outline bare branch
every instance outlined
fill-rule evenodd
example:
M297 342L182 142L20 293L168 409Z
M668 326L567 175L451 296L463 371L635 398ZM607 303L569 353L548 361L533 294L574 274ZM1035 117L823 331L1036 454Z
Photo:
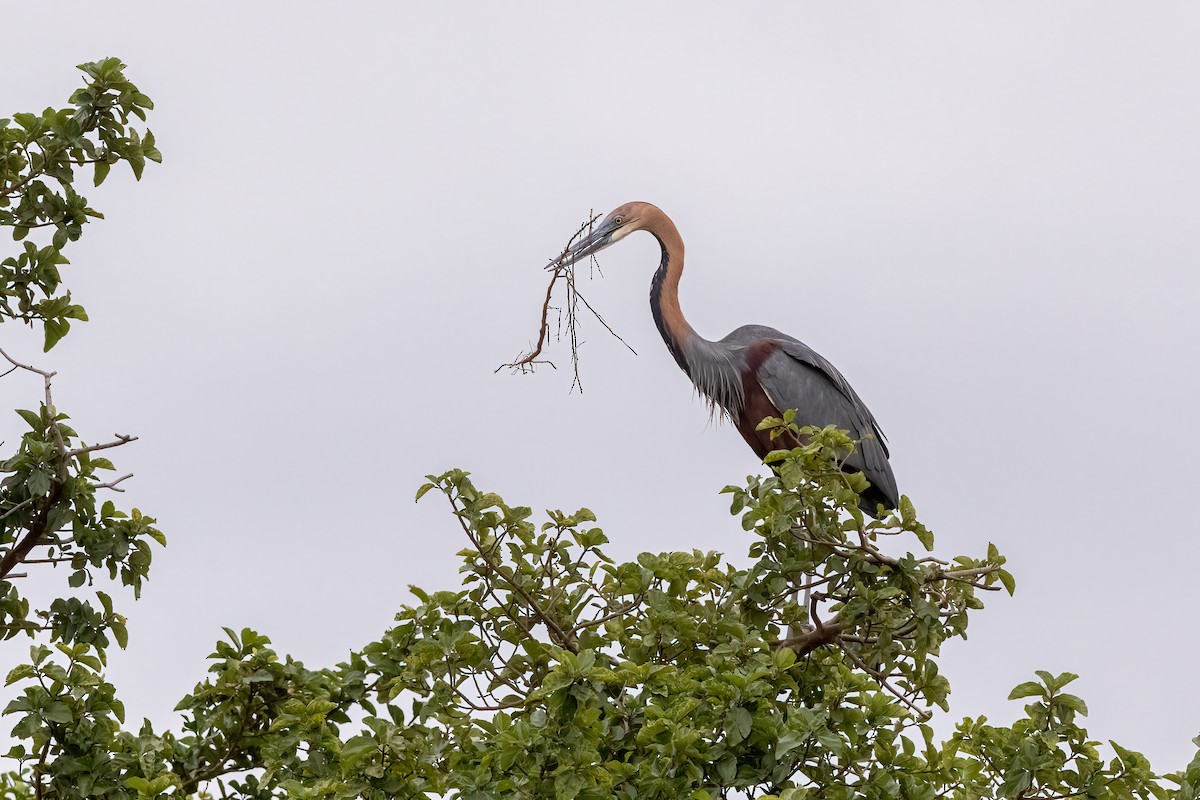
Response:
M0 355L11 364L13 365L13 369L21 369L41 375L47 382L57 374L52 371L45 371L27 364L17 361L10 356L0 347ZM11 369L4 373L6 375L14 370Z
M573 289L578 298L612 336L622 343L633 355L637 356L637 351L622 338L604 319L574 286L574 277L572 273L570 277Z
M94 484L94 489L110 489L117 492L124 492L125 490L117 487L118 485L128 479L133 477L133 473L130 473L108 482Z
M122 434L114 434L115 441L94 445L77 448L69 451L67 455L72 457L91 452L120 446L136 440L139 437Z
M795 652L798 658L806 655L821 646L835 642L843 632L844 626L839 616L835 616L832 620L824 623L819 627L796 636L792 636L770 643L774 649L789 648Z
M1000 569L1000 565L991 565L982 567L934 572L934 579L945 578L955 580L960 580L971 577L981 577L993 573ZM977 583L969 582L980 588Z
M13 514L22 508L32 503L35 498L29 497L17 504L0 515L0 520L2 520Z

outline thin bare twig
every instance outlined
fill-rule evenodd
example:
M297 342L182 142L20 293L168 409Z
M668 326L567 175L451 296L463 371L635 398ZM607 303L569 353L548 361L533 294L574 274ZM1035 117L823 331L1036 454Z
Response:
M610 334L624 345L633 355L637 356L637 351L623 339L595 309L578 290L575 286L573 271L569 278L571 282L573 291L579 299L584 305Z
M117 492L122 492L126 491L122 488L118 488L118 484L133 477L132 472L111 481L103 483L94 484L94 489L110 489Z
M22 508L32 503L37 498L29 497L17 504L0 515L0 521L15 513Z
M79 447L68 452L67 455L71 457L95 451L117 447L130 442L136 441L139 437L123 434L114 434L115 441L95 445Z
M960 580L971 577L982 577L992 573L1000 569L1000 565L991 565L987 566L965 569L948 570L944 571L936 569L933 573L934 579L945 578L955 580ZM979 588L987 588L977 584L971 583Z

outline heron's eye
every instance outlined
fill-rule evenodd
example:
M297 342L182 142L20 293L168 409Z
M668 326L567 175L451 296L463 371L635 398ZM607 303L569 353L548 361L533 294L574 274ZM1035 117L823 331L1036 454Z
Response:
M613 219L613 221L615 225L621 225L623 222L623 218L619 216Z

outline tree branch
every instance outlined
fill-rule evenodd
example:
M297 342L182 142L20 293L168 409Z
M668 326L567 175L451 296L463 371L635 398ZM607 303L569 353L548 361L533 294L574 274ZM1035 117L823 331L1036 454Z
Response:
M541 623L545 625L555 643L575 654L579 653L579 644L573 628L568 632L549 614L543 610L530 593L517 583L504 577L491 557L484 549L481 542L464 519L462 511L452 496L447 495L456 517L471 543L483 558L490 573L504 581L522 600Z
M844 631L844 625L839 616L830 621L825 623L819 627L796 636L791 636L772 642L770 646L775 649L788 648L793 650L798 658L804 656L822 646L836 641Z
M129 435L119 434L114 434L117 440L110 442L77 448L69 451L67 455L72 457L91 452L106 449L117 447L130 442L136 441L139 437Z
M62 483L53 483L48 493L41 503L41 508L25 534L19 541L0 558L0 580L6 580L14 568L23 561L39 542L46 531L51 511L60 500Z
M37 545L46 532L51 512L61 499L63 482L69 477L66 458L68 452L56 419L57 413L54 407L51 390L52 382L55 372L42 370L16 360L0 347L0 355L13 366L39 375L43 377L45 399L44 404L49 426L59 455L57 467L57 480L53 482L49 491L39 504L40 509L23 537L0 558L0 580L7 578L12 571Z
M93 489L110 489L117 492L124 492L125 490L117 487L119 484L133 477L133 473L129 473L111 481L103 483L97 483L93 485Z

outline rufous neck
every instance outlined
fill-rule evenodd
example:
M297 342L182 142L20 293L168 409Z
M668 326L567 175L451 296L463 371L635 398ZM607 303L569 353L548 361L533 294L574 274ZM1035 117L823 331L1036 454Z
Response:
M652 282L650 298L653 316L665 343L683 371L690 373L684 350L698 336L684 317L679 303L678 288L684 265L684 245L681 237L673 222L660 211L645 229L654 235L661 247L661 262Z

